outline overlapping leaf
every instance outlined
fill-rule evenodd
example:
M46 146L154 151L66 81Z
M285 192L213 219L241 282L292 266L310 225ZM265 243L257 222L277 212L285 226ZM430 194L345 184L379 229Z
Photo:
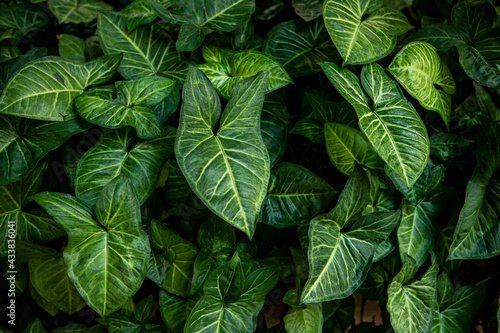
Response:
M149 139L161 137L162 133L162 123L165 119L160 118L161 114L161 110L155 111L162 108L161 104L170 97L173 103L168 109L175 110L180 96L175 81L166 78L158 77L147 77L132 81L119 81L115 83L115 88L111 87L100 87L91 89L80 95L75 100L75 106L78 113L86 120L92 123L108 128L120 128L126 126L131 126L135 128L139 137L143 139Z
M182 55L176 51L172 41L162 33L159 27L154 24L139 27L128 33L127 24L127 16L114 12L100 12L98 19L98 24L97 29L100 39L100 44L105 54L110 54L123 53L123 59L120 65L119 71L126 79L131 80L159 74L167 77L176 79L182 82L187 72L187 64Z
M255 75L261 71L265 70L269 72L269 76L267 84L266 92L271 92L293 82L278 61L266 54L252 50L241 51L237 52L210 46L203 46L203 56L207 63L196 66L205 73L221 96L228 99L231 97L231 91L237 83L246 77Z
M418 178L426 166L429 154L429 141L425 127L418 114L413 107L405 98L398 86L384 71L378 64L372 64L364 66L361 73L361 82L364 89L373 101L373 109L369 108L368 99L362 89L358 79L353 73L332 63L322 63L323 70L334 86L351 104L355 109L358 116L360 129L364 133L379 156L386 162L388 167L395 171L407 186L411 187Z
M304 223L310 220L322 211L331 200L336 192L328 183L307 169L298 165L290 163L284 163L275 166L271 171L270 179L266 197L262 205L260 217L260 221L272 226L281 228Z
M25 4L10 6L3 2L0 6L0 29L9 29L10 33L3 38L12 39L16 42L25 35L35 30L43 25L47 18L45 13L35 6L31 6Z
M348 176L353 172L356 163L367 166L372 169L383 169L383 162L375 152L366 138L361 132L351 127L346 125L329 122L325 124L324 131L326 146L328 154L333 165L344 174Z
M335 62L335 58L339 58L335 48L324 26L323 20L319 19L307 24L301 20L288 21L275 25L272 30L268 33L263 46L263 52L271 56L281 64L291 77L298 77L315 73L321 71L320 67L317 63L325 61L331 61Z
M49 9L56 17L60 23L89 23L95 20L98 14L98 11L105 10L110 10L114 8L112 6L100 0L48 0Z
M344 64L366 64L382 58L389 54L395 48L397 37L409 30L411 26L405 16L401 12L391 9L382 6L383 0L326 0L324 6L324 10L323 14L326 27L337 49L344 60Z
M32 201L30 197L37 193L39 187L42 179L42 175L48 164L41 164L23 178L23 179L11 184L0 186L0 237L5 240L9 233L9 229L14 227L16 239L28 240L32 242L48 242L58 238L64 236L64 231L45 213L42 210L34 208L30 209L29 206ZM5 256L8 250L6 240L0 246L0 255ZM15 227L9 226L9 221L15 223Z
M417 267L415 261L410 257L406 257L402 269L393 279L388 288L388 299L387 306L390 316L390 322L396 333L407 333L428 332L431 328L433 317L437 307L437 298L436 281L439 268L433 254L431 267L418 279L413 279L417 271Z
M151 6L155 10L157 14L167 22L182 25L176 45L177 51L192 51L198 48L202 43L209 29L214 31L229 32L234 30L249 20L255 9L255 0L201 0L199 1L186 1L183 7L170 9L164 7L158 2L154 1L150 1ZM167 6L171 4L167 1Z
M438 112L448 128L451 109L451 99L450 95L455 92L455 83L448 68L440 58L435 49L429 44L422 42L414 42L403 47L390 64L388 70L409 93L417 99L424 108ZM439 90L436 86L440 86Z
M129 297L133 296L140 287L145 277L150 250L150 244L146 233L142 230L139 204L129 180L123 176L119 176L110 182L103 190L100 195L93 213L87 206L77 199L67 194L45 192L37 194L34 198L66 231L69 237L69 242L64 251L64 259L68 269L68 275L87 304L104 317L109 315L122 307Z
M83 155L78 164L76 175L75 190L77 198L93 208L101 191L110 180L121 174L128 178L136 194L140 204L144 203L154 189L161 170L165 162L172 153L175 136L175 130L170 127L165 127L160 138L148 140L138 140L133 129L127 127L119 130L104 133L99 142Z
M323 7L323 0L292 0L292 5L294 8L295 13L307 22L312 20L322 15Z
M484 119L485 123L479 133L476 157L477 163L473 173L467 185L465 201L461 210L457 226L453 237L454 239L450 249L450 259L469 259L490 258L500 253L500 218L499 203L500 183L493 175L500 165L500 130L497 124Z
M183 91L183 103L181 109L180 125L177 134L175 153L178 164L192 189L203 202L216 214L251 237L254 231L261 205L264 199L270 174L269 157L260 133L260 116L267 83L267 72L262 72L256 76L245 79L233 88L232 96L222 116L219 98L207 77L198 69L191 67ZM214 133L214 127L221 117L219 129Z
M73 99L84 91L89 86L103 84L114 75L121 61L121 55L109 55L85 63L73 61L58 57L46 57L30 62L12 76L6 86L0 101L0 113L48 121L63 121L75 118L76 114L73 108Z
M35 167L39 160L50 151L60 146L68 138L74 134L85 130L89 128L88 124L82 121L74 120L63 122L45 122L16 117L0 115L0 185L11 183L19 180Z

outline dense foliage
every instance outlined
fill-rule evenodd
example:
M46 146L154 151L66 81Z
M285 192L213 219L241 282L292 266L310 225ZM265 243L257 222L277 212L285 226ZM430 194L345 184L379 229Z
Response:
M498 328L500 229L500 19L493 0L1 0L0 5L0 206L2 317L12 320L1 332L225 332L229 333L262 332L314 333L327 332L496 332ZM377 301L377 312L362 316L366 301ZM8 291L15 275L15 297ZM6 307L15 300L15 315Z

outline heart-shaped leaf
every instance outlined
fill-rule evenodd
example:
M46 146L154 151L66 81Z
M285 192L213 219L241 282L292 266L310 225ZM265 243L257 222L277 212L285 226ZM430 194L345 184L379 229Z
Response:
M0 113L14 115L29 118L50 121L64 121L75 118L77 116L73 108L73 99L84 91L89 86L102 84L111 78L115 73L120 63L121 55L113 55L99 58L85 63L73 61L58 57L45 57L30 62L12 76L4 90L0 104Z
M253 50L239 51L239 52L208 46L203 46L203 56L207 63L196 66L205 73L221 96L227 99L231 98L231 92L234 86L245 77L253 76L264 70L268 71L269 75L266 92L268 93L293 82L282 66L273 58L266 54Z
M150 250L150 244L146 233L142 230L139 204L129 180L123 176L118 176L107 185L100 194L94 213L84 204L77 199L67 194L45 192L37 194L34 198L68 233L69 241L64 250L64 259L68 269L68 275L87 304L104 317L109 315L122 307L129 297L133 296L140 287L145 277Z
M270 179L266 197L262 205L259 221L278 228L282 228L305 223L322 211L331 200L336 192L328 183L307 169L298 165L290 163L284 163L275 166L271 171Z
M77 198L85 203L90 207L94 207L101 191L110 180L121 174L127 177L136 194L140 204L143 204L155 188L160 172L165 162L172 153L175 136L175 129L171 127L165 127L160 138L148 140L138 140L130 126L119 130L104 133L96 144L82 156L77 166L75 188Z
M391 9L382 6L383 0L326 0L324 6L324 10L323 14L326 27L337 49L344 60L344 65L349 64L366 64L382 58L388 55L394 48L396 44L397 36L401 35L409 30L411 26L406 18L401 12Z
M451 109L451 97L449 96L455 92L455 83L447 66L440 58L435 48L429 44L422 42L414 42L403 47L397 55L396 55L387 69L396 79L411 95L417 99L424 108L438 112L449 130L449 121Z
M161 137L162 131L162 120L159 113L155 110L163 105L160 104L170 96L175 95L171 99L178 102L179 96L175 81L160 77L148 77L132 81L119 81L115 83L115 90L111 87L102 88L102 87L91 89L82 94L75 99L75 106L78 113L86 120L92 123L108 128L120 128L126 126L131 126L135 128L139 137L143 139L149 139ZM173 105L168 108L175 110L178 105Z
M267 83L267 72L263 72L253 77L245 79L233 88L232 96L221 118L220 101L212 85L206 76L198 69L191 67L184 87L180 121L175 148L176 159L191 188L202 201L216 214L251 237L254 232L261 205L264 199L270 174L269 157L260 132L260 116ZM220 118L220 128L214 132L214 127Z

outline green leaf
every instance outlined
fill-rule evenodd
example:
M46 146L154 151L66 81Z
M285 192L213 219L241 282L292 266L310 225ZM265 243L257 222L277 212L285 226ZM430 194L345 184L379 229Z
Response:
M9 230L15 227L15 239L19 239L28 240L32 242L41 242L45 243L61 237L65 235L64 231L42 210L34 208L29 208L31 201L30 197L37 192L42 180L42 175L47 167L47 163L42 163L21 180L7 185L0 186L0 237L4 240L0 246L0 256L6 256L8 248L6 238L10 237Z
M205 73L221 96L227 99L231 97L233 87L240 81L246 77L253 76L264 70L269 71L266 93L271 92L293 82L287 73L277 60L266 54L253 50L247 50L238 52L209 46L203 46L203 56L207 63L196 66Z
M460 156L463 149L461 148L468 146L469 142L464 138L458 135L446 133L438 133L431 136L430 139L431 154L437 157L442 160L446 160Z
M363 282L373 261L373 256L377 246L387 238L400 219L400 211L388 213L375 213L363 216L355 222L349 231L342 231L342 225L322 214L311 221L309 232L310 243L308 253L310 272L309 279L304 288L301 300L304 303L315 303L345 298L353 293Z
M383 0L356 0L352 1L344 0L326 0L324 6L324 10L323 14L326 27L337 49L344 60L344 65L349 64L366 64L380 59L388 55L395 48L397 37L410 30L411 26L407 19L401 12L388 8L382 7Z
M478 49L468 45L458 45L457 47L460 57L459 61L461 66L464 70L472 79L476 80L479 84L488 86L494 88L500 88L500 69L496 66L479 51Z
M308 304L303 307L293 307L289 309L286 315L283 320L285 324L286 331L289 333L301 333L305 332L312 333L321 333L323 330L323 321L324 323L322 304L321 303L317 304Z
M161 18L168 22L182 25L176 45L177 51L192 51L198 48L202 43L208 30L224 32L229 32L234 30L249 20L255 9L255 0L204 0L200 1L186 1L179 16L172 13L158 2L150 1L151 6ZM178 12L174 9L175 13Z
M130 32L139 26L148 24L152 22L157 18L157 14L153 10L151 6L149 5L148 0L135 0L119 12L127 17L127 21L126 23L128 32Z
M261 131L262 139L267 149L270 160L270 165L274 165L284 153L288 142L291 123L290 118L285 103L285 94L281 93L283 91L277 91L266 95L262 109L261 120Z
M449 49L454 46L457 46L464 43L468 35L463 31L456 28L450 25L441 23L437 23L424 27L413 34L404 41L405 45L412 42L419 41L428 43L440 51L445 51Z
M227 248L232 248L236 242L236 236L233 228L215 215L211 215L208 219L208 221L202 224L198 232L197 241L200 248L201 249L210 253L215 254Z
M317 122L313 120L308 119L304 119L298 121L289 133L298 134L310 140L315 143L321 144L325 143L324 127Z
M44 328L40 319L41 318L37 318L36 320L31 323L24 329L23 329L22 333L47 333L47 332Z
M95 205L101 191L109 181L119 175L123 175L127 177L136 194L141 206L150 195L154 189L161 170L165 162L173 151L175 131L172 127L165 127L160 138L148 140L138 140L130 126L119 130L104 133L96 144L82 156L78 164L76 176L75 188L76 196L90 207Z
M184 326L196 302L190 299L181 298L170 294L160 289L159 303L160 309L160 313L167 327L174 333L182 333L184 329Z
M78 96L75 100L75 106L77 111L85 120L103 127L116 129L126 126L131 126L135 128L139 137L143 139L150 139L162 137L162 123L156 108L161 106L161 103L171 95L177 93L176 82L167 78L157 77L147 77L132 81L119 81L115 82L115 88L110 87L102 88L100 87L91 89ZM174 111L177 106L175 104Z
M435 311L432 327L430 332L434 333L445 332L460 332L464 333L469 332L472 320L474 316L483 302L487 289L485 284L478 286L466 286L462 287L455 292L448 290L447 297L443 297L442 300L438 297L440 308ZM446 280L447 284L438 284L438 295L443 293L442 289L451 287L451 282L446 275L439 275L438 280L443 276Z
M55 305L49 302L41 296L33 286L30 282L29 287L29 291L32 298L38 305L53 317L55 317L57 314L59 310Z
M438 112L446 125L448 129L451 109L451 97L449 96L455 92L455 83L447 66L440 58L435 48L424 42L414 42L403 47L397 55L396 55L387 69L396 79L411 95L417 99L424 108Z
M56 252L54 256L34 256L29 258L30 281L35 289L44 299L53 304L59 309L71 315L85 307L87 305L78 292L73 283L70 279L67 273L67 267L62 257Z
M481 259L493 257L500 253L499 232L500 215L499 204L500 182L494 178L494 174L500 165L500 127L495 123L485 118L477 139L478 145L476 156L477 164L467 185L465 201L461 210L457 226L454 233L454 239L450 249L449 259Z
M37 194L34 198L68 233L69 241L64 250L64 260L68 267L68 274L77 289L89 306L104 317L109 315L122 307L129 297L133 296L140 287L145 277L150 250L149 240L146 233L141 229L140 206L129 180L123 176L118 176L103 189L96 204L95 213L77 199L67 194L45 192Z
M166 267L165 278L161 283L161 287L171 293L180 296L185 297L189 294L190 290L191 279L193 274L193 267L198 250L192 243L182 238L177 232L154 220L151 222L151 246L156 249L163 251L164 260L163 263Z
M331 200L336 192L328 183L304 167L290 163L282 163L272 168L266 197L262 205L259 221L274 227L281 228L297 225L307 222L321 212Z
M228 263L212 272L204 285L204 295L196 304L192 311L185 328L185 333L222 332L254 332L257 324L257 316L264 303L266 295L275 285L279 277L279 269L274 266L258 269L245 278L242 294L237 300L225 303L219 288L219 282L227 279L229 274L232 270L227 269L232 263Z
M148 297L143 299L138 303L134 312L134 315L137 320L142 323L146 322L151 315L153 314L154 310L154 301L153 296L151 293Z
M98 11L105 10L113 10L112 6L100 0L48 0L48 5L50 10L56 17L60 23L89 23L95 20L98 14Z
M9 7L6 2L5 3L0 4L0 30L5 29L10 29L6 31L10 32L6 39L12 39L15 43L19 42L23 36L41 28L47 19L46 14L38 7L25 4L17 4Z
M407 200L403 200L402 213L402 219L398 229L398 241L400 254L402 259L407 255L413 258L416 262L417 266L421 266L426 259L427 255L434 245L434 227L433 220L436 216L438 210L435 203L427 201L420 202L417 206Z
M141 325L135 321L135 319L122 313L115 313L105 318L99 318L96 320L106 328L109 333L139 333L141 330Z
M175 49L171 40L162 33L160 28L155 24L139 27L129 33L127 29L127 16L114 12L99 12L97 31L100 38L100 44L105 54L110 54L123 53L123 59L118 70L127 80L139 79L147 76L160 75L181 81L183 81L187 72L187 65L182 54L178 53Z
M270 174L269 157L260 133L260 117L267 81L267 72L262 72L256 76L244 80L236 85L233 89L231 98L221 118L220 101L208 78L198 69L191 66L183 90L183 100L175 148L176 159L191 188L207 207L230 224L243 231L250 237L253 235L261 205L264 199ZM214 127L220 118L220 128L214 134Z
M164 196L167 203L175 208L179 208L186 202L191 191L189 185L186 180L175 159L171 159L169 166L169 176L165 184L164 191Z
M292 5L296 14L302 18L306 22L310 21L322 15L323 7L323 0L292 0Z
M50 151L60 146L71 136L76 133L84 131L90 127L87 123L77 120L73 120L65 122L45 122L16 117L0 115L0 185L4 185L13 182L18 181L34 168L41 159Z
M65 58L77 61L86 61L85 50L85 41L81 38L73 35L67 34L63 34L58 37L58 45L59 55Z
M75 118L77 116L73 109L73 99L84 91L89 86L102 84L111 78L115 73L120 63L121 55L113 55L99 58L85 63L73 61L58 57L45 57L30 62L14 74L6 86L0 101L0 113L48 121L64 121Z
M321 71L321 67L316 63L327 61L331 61L340 60L337 52L324 26L323 20L319 19L309 23L306 23L301 20L288 21L275 25L272 30L268 33L263 46L263 52L269 55L275 59L281 64L291 77L298 77L313 74Z
M361 82L365 90L374 102L373 109L368 107L368 99L361 88L359 81L353 73L332 63L322 63L323 70L334 86L355 109L359 119L359 126L370 142L377 153L387 164L393 170L397 173L407 186L411 187L418 178L426 166L429 154L429 141L425 127L418 114L413 107L406 99L397 85L384 71L378 64L372 64L364 66L361 72Z
M351 127L346 125L329 122L325 124L324 130L326 146L328 154L333 165L344 174L348 176L353 172L356 163L363 165L371 169L383 169L383 163L373 149L371 145L363 134L357 130Z
M412 280L417 270L416 262L410 257L405 257L404 263L402 269L393 279L388 288L388 297L387 308L389 312L391 324L396 333L402 333L427 332L430 330L434 314L437 308L437 299L436 284L439 268L435 259L435 255L432 253L432 263L429 269L423 274L421 278Z
M323 124L328 122L339 123L353 127L357 127L357 116L352 106L347 102L333 102L313 93L305 92L302 109L305 110L312 110L310 117L319 121Z

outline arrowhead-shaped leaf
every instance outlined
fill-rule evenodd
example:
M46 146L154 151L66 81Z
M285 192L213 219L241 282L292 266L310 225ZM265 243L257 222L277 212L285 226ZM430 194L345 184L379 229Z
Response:
M76 196L90 207L94 206L101 191L110 180L121 174L129 179L138 199L140 204L144 203L154 189L161 170L165 162L173 151L175 131L172 127L165 127L160 138L148 140L138 140L133 129L128 127L118 130L104 133L99 142L84 154L80 160L77 167L75 188Z
M191 67L183 89L183 101L175 148L176 159L191 188L202 201L216 214L251 237L254 232L260 208L266 193L270 172L269 157L260 132L260 116L267 83L267 72L262 72L237 84L232 91L232 96L222 116L219 98L207 77L198 69ZM214 127L220 118L220 128L214 132Z
M75 118L77 114L73 109L73 99L84 91L89 86L102 84L111 78L115 73L120 63L121 55L109 55L85 63L73 61L58 57L45 57L30 62L12 76L6 86L0 101L0 113L8 114L28 118L50 121L63 121Z
M401 12L388 8L382 7L383 0L326 0L324 6L324 10L323 14L326 27L337 49L344 60L344 65L349 64L366 64L382 58L389 54L394 48L396 44L397 36L401 35L409 30L411 26L406 18Z
M64 259L68 267L68 274L77 289L87 303L104 318L121 308L129 298L135 294L144 280L150 252L150 244L146 233L142 230L139 204L129 180L123 176L119 176L110 182L102 191L97 202L94 213L80 201L67 194L45 192L37 194L34 198L66 231L69 237L69 242L64 251Z
M448 68L438 55L436 49L428 43L422 42L414 42L403 47L397 55L396 55L387 69L396 79L411 95L417 99L424 108L438 112L443 120L448 130L451 108L451 99L450 95L455 92L455 83ZM436 88L438 85L441 89Z
M425 127L418 114L413 107L406 99L397 85L384 71L377 63L364 66L361 73L361 82L365 90L374 102L372 111L368 104L368 99L362 89L358 78L350 71L332 63L322 63L323 70L334 86L355 109L359 119L359 126L370 142L377 153L387 164L390 168L396 172L407 186L411 187L418 178L426 166L429 154L429 141Z
M345 298L353 293L363 282L372 263L374 253L379 244L385 240L398 222L400 217L400 211L388 213L373 213L362 217L355 222L349 231L345 232L337 222L324 216L319 216L311 221L309 232L310 243L308 254L310 269L309 279L304 288L301 300L304 303L315 303Z
M231 97L233 87L240 81L246 77L253 76L264 70L268 71L269 75L266 92L269 93L293 82L280 63L270 56L255 50L237 51L239 52L208 46L203 46L203 56L207 63L196 66L205 73L221 96L227 99Z

